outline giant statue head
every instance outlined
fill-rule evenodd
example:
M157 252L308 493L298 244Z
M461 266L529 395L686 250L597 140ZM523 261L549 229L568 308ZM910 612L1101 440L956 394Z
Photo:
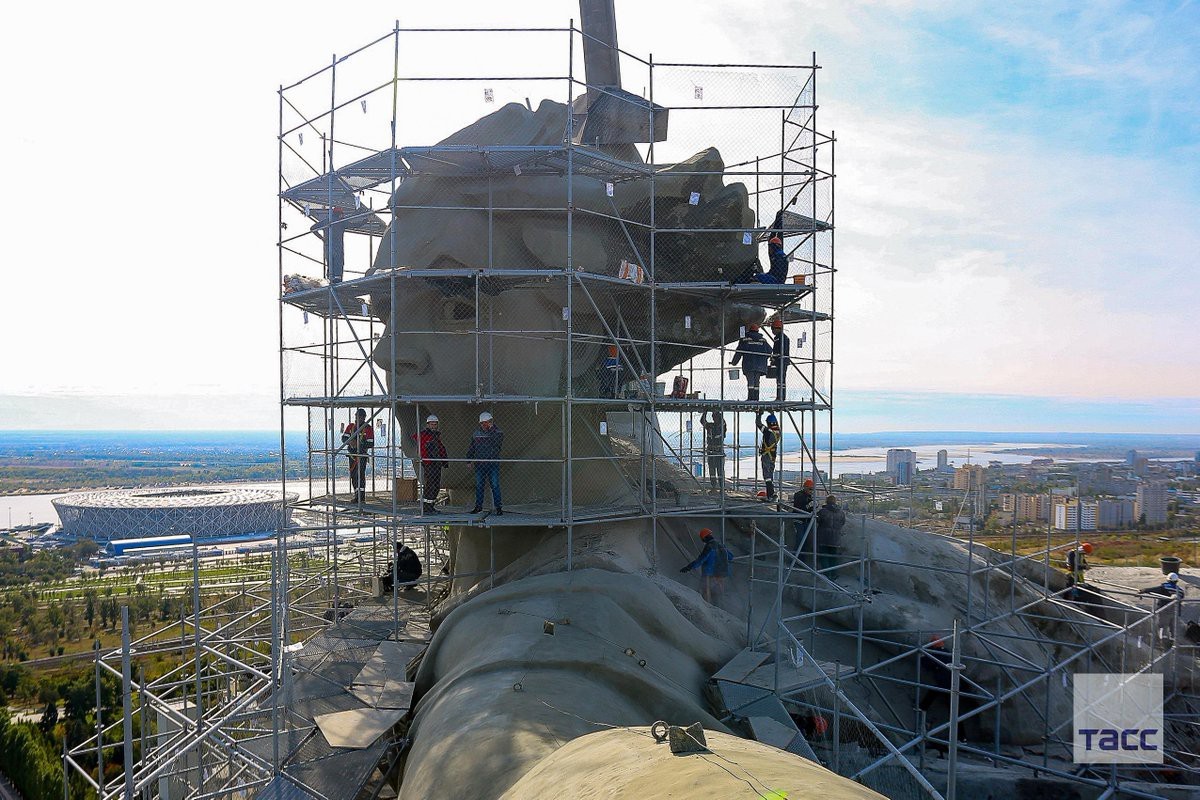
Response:
M654 169L602 155L572 164L568 179L566 154L555 150L568 134L569 107L544 100L536 111L512 103L445 139L436 151L406 156L416 169L392 196L393 220L382 240L372 273L397 272L396 307L384 291L371 296L372 312L387 325L372 354L399 395L442 396L402 422L411 432L428 409L439 416L451 457L461 457L480 410L490 410L506 435L504 458L530 459L504 487L512 502L555 501L562 495L562 453L565 434L561 397L600 398L601 364L615 344L625 381L662 374L693 356L736 338L738 327L764 316L758 307L725 304L723 309L702 293L660 290L652 303L649 289L619 276L652 268L658 283L725 282L756 262L756 246L746 245L743 232L756 224L743 184L724 185L722 159L713 148L684 162ZM618 463L602 459L613 451L599 424L614 405L578 404L573 408L570 436L574 458L601 457L574 485L576 502L609 502L632 490ZM469 486L468 470L450 470L444 484L453 490ZM525 153L485 151L497 145L523 145ZM486 405L450 398L499 397ZM579 278L571 281L549 272L569 269ZM479 280L465 272L487 270Z

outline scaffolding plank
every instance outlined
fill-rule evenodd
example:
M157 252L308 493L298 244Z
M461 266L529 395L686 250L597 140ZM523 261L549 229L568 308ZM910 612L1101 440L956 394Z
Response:
M369 747L404 716L404 711L399 709L364 708L319 715L314 720L331 747L358 749L363 749Z
M736 682L743 682L748 675L770 658L770 654L761 652L746 647L720 669L713 677L715 679Z

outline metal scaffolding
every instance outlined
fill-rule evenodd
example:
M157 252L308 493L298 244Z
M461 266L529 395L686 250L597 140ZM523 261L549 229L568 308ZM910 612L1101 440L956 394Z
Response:
M831 730L806 731L813 754L830 768L894 796L953 797L956 759L983 759L1114 791L1123 771L1069 767L1070 732L1047 713L1051 691L1070 692L1067 677L1082 667L1115 672L1163 671L1185 648L1155 648L1157 612L1110 602L1102 619L1045 580L1035 603L997 602L992 586L1026 584L1039 568L1048 576L1055 548L1018 556L967 543L966 614L954 630L870 629L863 620L878 569L937 570L864 553L830 555L817 550L814 516L791 505L791 493L810 478L820 496L836 489L832 481L834 241L834 137L817 128L817 66L662 63L611 46L572 23L560 29L394 30L279 91L280 430L305 429L304 474L283 487L298 494L271 557L244 565L226 597L202 604L200 554L194 558L193 611L168 627L96 657L97 682L120 680L125 712L65 755L66 767L101 797L373 797L396 778L404 724L363 750L332 747L318 732L317 716L384 704L352 690L384 646L404 646L403 684L429 637L429 611L455 586L485 592L496 577L496 549L532 528L565 532L568 571L575 541L592 526L639 520L652 538L656 567L662 526L715 521L718 538L745 537L736 564L747 593L746 641L758 682L726 681L739 691L765 690L795 719L831 719ZM955 691L949 721L927 727L923 712L907 705L873 717L846 690L852 684L878 698L929 691L918 666L931 633L950 641ZM471 466L489 459L468 450L467 418L487 410L508 437L495 474L508 502L471 502ZM1041 758L1015 757L1001 744L1000 709L1029 704L1036 685L1047 707L1027 709L1045 725ZM475 75L452 55L465 51L514 53L515 75ZM580 73L583 58L605 49L640 95ZM465 531L487 539L491 556L486 564L456 564L450 539ZM445 455L422 452L417 441L430 413L450 422ZM745 357L761 324L770 371L751 392ZM1006 621L1016 620L1047 656L1036 664L1014 652ZM407 592L396 554L402 544L419 554L425 573ZM948 752L949 784L936 785L923 768L931 744ZM787 256L784 281L753 279L776 248ZM995 735L959 743L958 723L987 717ZM779 420L779 445L764 463L761 415ZM98 753L119 751L125 762L116 779L94 768ZM1170 753L1172 770L1196 773L1181 739ZM158 655L178 664L160 676L139 674ZM722 420L720 455L709 448L710 414ZM985 686L967 678L978 665L994 679ZM895 653L882 661L864 656L864 646ZM281 432L281 465L295 457ZM1170 698L1193 704L1177 680ZM374 447L356 451L369 424ZM346 461L364 467L352 487ZM1055 640L1042 635L1046 619L1058 626Z

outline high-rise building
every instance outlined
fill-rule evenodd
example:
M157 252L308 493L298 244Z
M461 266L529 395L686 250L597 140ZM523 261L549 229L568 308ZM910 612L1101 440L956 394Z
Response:
M902 463L911 463L914 470L915 469L916 455L912 449L892 448L887 451L887 471L892 477L897 477L898 465Z
M1118 530L1131 527L1136 520L1133 500L1126 498L1099 498L1097 502L1097 529L1104 530Z
M1132 449L1127 452L1125 458L1125 464L1130 467L1134 466L1137 460L1137 450Z
M937 469L940 471L945 470L948 466L948 452L946 449L942 449L937 452ZM1200 463L1200 452L1197 453L1196 461Z
M986 483L986 468L981 465L965 465L955 470L954 483L955 490L974 490L982 488Z
M1143 521L1147 525L1161 525L1167 522L1167 497L1166 486L1163 482L1149 481L1144 481L1139 483L1137 487L1134 513L1139 521Z
M913 475L915 463L911 461L901 461L897 463L894 478L896 485L911 485L913 481Z
M1097 527L1097 514L1098 510L1096 501L1083 501L1076 499L1070 499L1056 505L1054 511L1054 527L1059 530L1068 531L1095 531Z

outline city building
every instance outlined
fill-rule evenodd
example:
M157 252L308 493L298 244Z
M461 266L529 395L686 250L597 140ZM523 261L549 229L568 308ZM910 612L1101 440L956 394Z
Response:
M1134 500L1127 498L1098 498L1097 503L1097 510L1096 519L1097 529L1104 530L1117 530L1131 528L1137 520L1134 511Z
M1138 457L1137 454L1137 450L1132 449L1127 452L1125 458L1125 464L1131 467L1135 465Z
M946 449L942 449L937 452L937 470L942 471L948 467L948 452ZM1196 458L1197 462L1200 463L1200 452L1198 452Z
M1137 487L1134 513L1137 519L1147 525L1164 525L1167 520L1167 497L1166 484L1154 481L1145 481L1139 483Z
M1053 527L1058 530L1069 531L1095 531L1097 527L1097 519L1098 505L1096 501L1083 501L1076 499L1070 499L1055 505Z
M912 464L911 469L915 471L916 457L916 452L910 449L896 448L892 448L887 451L887 472L894 478L898 477L898 473L899 465L903 463ZM906 482L911 482L911 478Z
M913 476L915 463L911 461L901 461L897 464L894 476L895 485L911 485L913 481Z
M954 489L959 490L976 490L984 487L986 483L986 468L981 465L965 465L955 470L954 481Z

